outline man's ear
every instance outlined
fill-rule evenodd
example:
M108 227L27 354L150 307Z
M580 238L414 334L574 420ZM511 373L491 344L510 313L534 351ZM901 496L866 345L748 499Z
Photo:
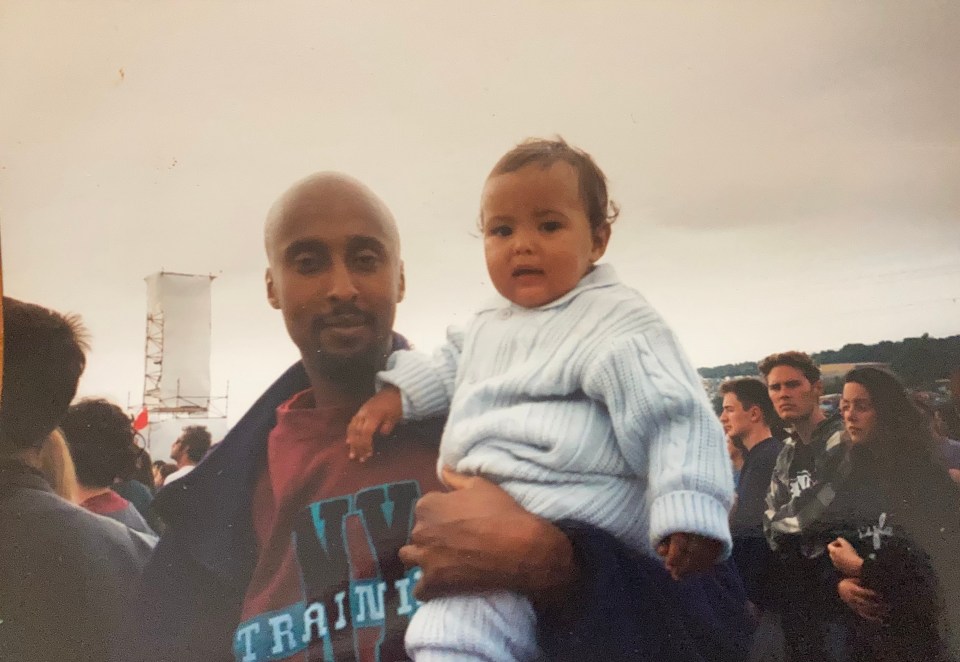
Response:
M601 258L605 252L608 243L611 235L611 227L609 223L604 222L598 229L592 232L592 240L593 244L590 256L591 262L595 262Z
M400 261L399 270L400 270L396 303L399 303L403 301L405 294L405 280L404 265L402 260Z
M268 266L265 273L265 279L267 294L267 300L274 309L280 309L280 301L276 294L271 270Z
M750 421L753 423L757 423L763 421L763 413L761 409L758 405L753 405L749 410Z
M818 398L823 395L824 387L822 380L817 380L812 386L813 389L818 397Z

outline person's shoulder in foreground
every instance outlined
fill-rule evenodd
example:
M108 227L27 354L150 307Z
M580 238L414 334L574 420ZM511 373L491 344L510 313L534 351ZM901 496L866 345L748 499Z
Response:
M139 533L115 521L89 512L55 495L44 479L26 467L16 468L7 465L0 473L5 473L0 501L0 526L4 533L0 541L0 617L0 659L35 660L105 659L107 643L114 633L132 586L150 555L156 539Z
M0 614L0 659L25 661L106 659L108 643L115 635L120 614L124 611L130 591L150 551L153 541L112 520L85 511L55 494L39 470L41 448L66 413L85 365L86 341L78 320L41 307L4 297L3 306L4 345L3 364L4 381L0 407Z

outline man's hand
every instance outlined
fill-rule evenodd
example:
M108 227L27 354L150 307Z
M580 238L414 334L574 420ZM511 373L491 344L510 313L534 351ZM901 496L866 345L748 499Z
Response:
M864 561L857 553L851 544L845 538L839 537L829 544L827 548L832 562L835 568L846 577L859 577Z
M666 569L670 572L673 579L678 580L709 569L716 563L722 551L723 546L721 541L697 534L685 532L677 532L666 537L658 544L656 552L665 560Z
M870 621L881 623L890 610L887 605L883 603L877 593L862 586L860 579L848 577L840 581L837 587L838 594L843 602L860 617Z
M562 600L564 592L573 587L576 577L572 546L564 534L547 521L527 512L503 490L491 482L479 477L469 477L444 468L443 477L451 492L426 494L417 503L410 544L400 549L400 558L408 566L420 566L422 575L413 592L417 599L426 600L443 595L505 590L524 594L532 600L549 604Z
M402 418L402 402L399 389L393 386L385 386L382 390L370 398L357 412L348 426L346 442L349 447L349 458L364 462L373 454L373 438L375 434L386 435L390 434L396 425Z

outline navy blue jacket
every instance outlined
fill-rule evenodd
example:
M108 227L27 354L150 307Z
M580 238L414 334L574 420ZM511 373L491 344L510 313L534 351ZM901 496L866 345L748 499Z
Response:
M775 437L769 437L744 453L744 462L737 487L737 499L730 520L733 549L732 557L742 577L748 597L756 605L762 608L773 607L779 594L777 578L773 576L776 571L776 559L766 540L763 529L763 517L766 506L766 498L777 459L785 444Z
M129 613L112 660L127 662L220 662L232 659L233 637L248 584L256 563L256 542L251 519L253 490L265 460L267 436L275 424L275 408L310 385L300 363L285 371L230 432L191 473L160 491L153 505L168 526L144 572L135 604ZM737 582L728 583L710 576L675 585L657 561L639 558L606 533L569 523L564 527L574 544L584 579L573 604L555 614L540 614L541 640L554 659L655 660L735 660L743 657L717 657L718 642L738 651L744 649L749 636L742 590ZM730 580L729 567L720 566L717 572ZM424 431L440 438L436 427Z

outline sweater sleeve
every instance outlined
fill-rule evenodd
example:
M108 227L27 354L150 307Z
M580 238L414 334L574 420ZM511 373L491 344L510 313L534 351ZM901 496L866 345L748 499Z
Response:
M377 374L377 389L388 383L401 391L404 420L414 420L428 418L447 414L452 400L458 366L463 347L464 331L451 327L447 333L447 342L435 351L432 357L412 350L397 350L388 358L387 369Z
M732 546L728 520L733 494L732 471L718 420L711 409L696 373L670 330L658 324L642 333L622 337L606 344L585 368L583 389L587 396L604 403L609 412L620 450L631 468L647 480L651 545L655 547L665 537L676 532L692 532L722 541L724 547L723 558L729 556Z

